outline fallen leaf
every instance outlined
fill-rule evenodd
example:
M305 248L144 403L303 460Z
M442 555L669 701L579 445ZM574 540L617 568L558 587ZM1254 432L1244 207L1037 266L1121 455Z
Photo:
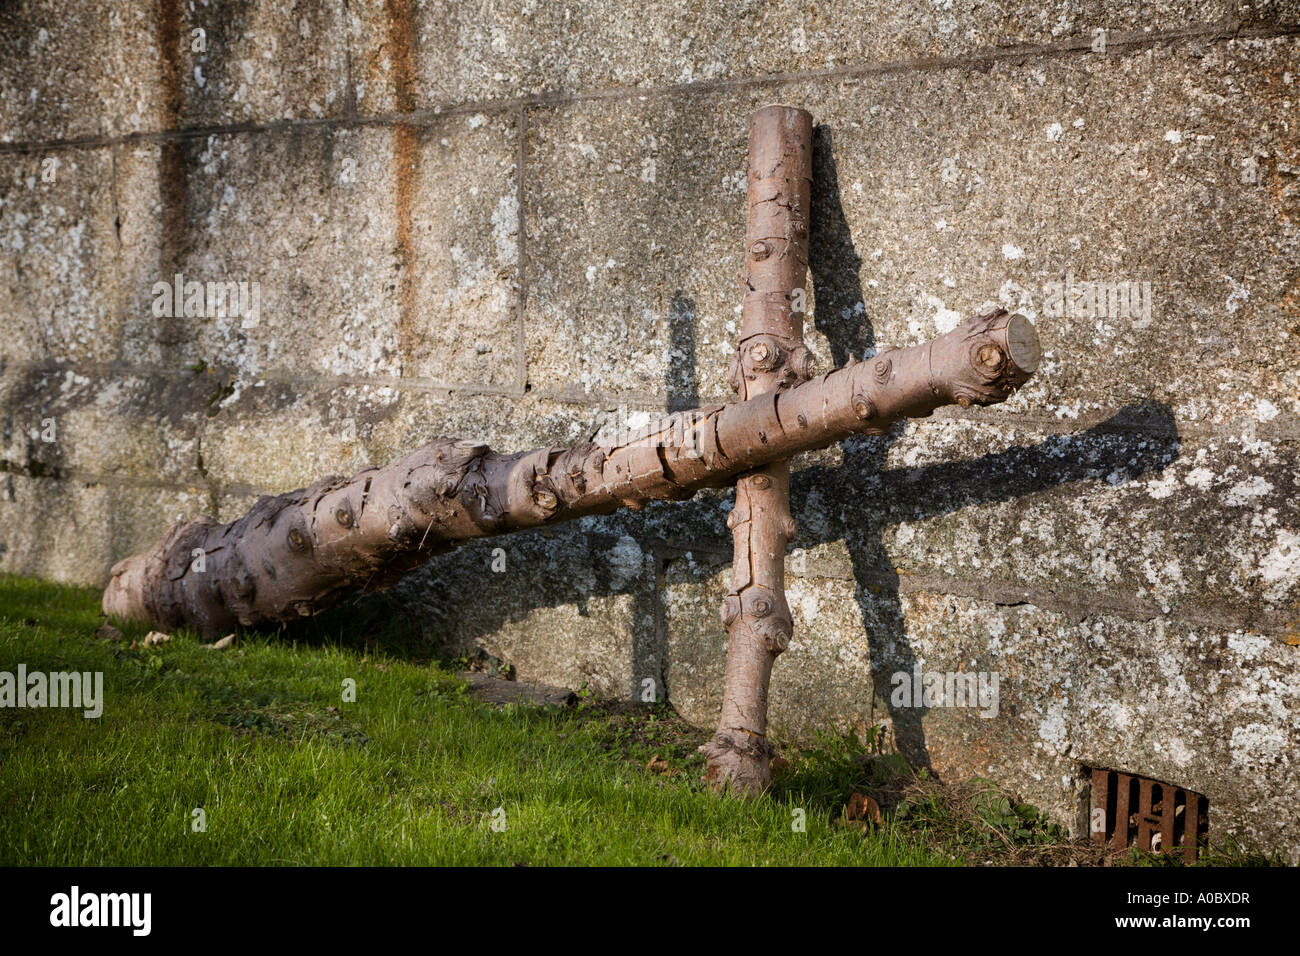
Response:
M232 633L211 644L202 645L205 649L214 650L222 650L230 648L234 643L236 635Z
M646 765L647 770L658 773L665 773L671 775L676 775L677 771L670 765L668 761L655 754Z
M144 646L150 647L159 645L172 641L171 635L157 631L152 631L146 635L143 641Z
M845 814L845 819L850 821L859 820L867 821L878 825L883 823L883 817L876 801L869 796L856 792L850 797Z

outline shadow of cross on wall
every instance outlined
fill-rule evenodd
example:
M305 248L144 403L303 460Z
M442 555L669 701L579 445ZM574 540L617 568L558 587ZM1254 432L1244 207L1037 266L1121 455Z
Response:
M841 443L843 461L835 469L817 465L795 471L792 481L792 511L800 525L800 545L808 539L799 515L808 513L811 498L843 502L870 496L874 520L865 522L833 516L818 538L844 541L851 561L856 598L869 645L875 696L887 704L896 745L915 766L931 767L923 725L925 706L896 707L892 701L893 674L912 674L918 661L907 635L899 593L899 575L883 540L887 525L924 520L977 504L1010 500L1060 485L1091 480L1127 481L1147 472L1158 472L1178 458L1180 444L1171 409L1164 403L1150 402L1124 407L1107 420L1079 433L1052 436L1033 445L1017 445L969 460L902 468L884 468L891 446L905 431L901 421L885 437L856 436ZM815 307L815 326L828 340L835 368L876 348L873 324L865 312L860 273L862 265L843 211L830 129L820 125L814 132L814 177L809 255Z

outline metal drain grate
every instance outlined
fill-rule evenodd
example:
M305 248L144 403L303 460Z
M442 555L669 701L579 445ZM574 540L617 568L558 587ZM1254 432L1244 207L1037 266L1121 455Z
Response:
M1084 768L1091 776L1089 826L1092 842L1099 844L1110 843L1116 850L1134 846L1146 850L1177 854L1187 862L1195 861L1199 845L1204 845L1208 832L1208 802L1203 795L1144 777L1108 770Z

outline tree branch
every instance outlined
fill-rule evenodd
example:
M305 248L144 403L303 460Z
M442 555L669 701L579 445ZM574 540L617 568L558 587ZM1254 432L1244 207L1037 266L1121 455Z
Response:
M969 319L951 332L918 347L882 352L869 362L850 365L788 390L673 415L615 444L540 448L511 455L492 452L485 443L438 438L387 467L367 469L350 478L326 477L306 488L260 499L245 516L230 524L196 521L176 523L150 551L119 561L103 597L103 611L113 617L145 620L163 629L190 627L209 635L243 625L274 624L321 611L360 591L384 589L429 558L464 541L645 504L650 500L687 498L703 487L720 486L737 474L858 433L884 433L899 417L924 417L942 405L954 403L985 405L1002 401L1036 369L1039 351L1032 325L1023 317L998 310Z
M705 780L714 788L755 796L769 787L772 749L766 735L770 672L777 656L790 644L794 625L784 592L785 550L796 529L789 502L790 465L786 459L763 466L737 479L735 505L727 520L733 535L732 585L722 605L722 619L730 634L719 728L701 750L706 756ZM742 399L778 391L808 379L813 361L803 341L811 188L812 117L806 110L771 105L752 114L750 127L745 291L738 353L732 364L732 385Z

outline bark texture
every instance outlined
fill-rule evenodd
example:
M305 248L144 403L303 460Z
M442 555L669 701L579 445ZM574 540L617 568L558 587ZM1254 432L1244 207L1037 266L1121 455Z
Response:
M504 455L477 441L437 439L384 468L367 469L350 478L326 477L307 488L261 498L245 516L227 525L203 520L176 523L150 551L119 561L103 597L103 609L109 616L147 621L161 629L188 627L207 635L227 632L235 625L268 625L314 614L358 592L385 588L432 556L468 540L646 504L650 500L687 498L703 487L720 486L737 475L858 433L883 433L899 417L923 417L946 403L989 405L1006 399L1037 367L1039 350L1031 322L998 309L966 320L958 328L923 345L880 353L870 362L849 365L792 388L667 417L615 445L582 444L571 448L546 447Z
M739 347L732 364L732 385L742 400L785 389L810 377L814 359L803 343L811 190L812 116L804 110L770 105L751 116L747 185L746 274ZM737 480L735 505L727 521L734 537L731 586L721 611L729 636L725 685L718 730L701 749L707 758L705 778L712 787L754 796L769 787L772 749L766 735L768 690L772 666L792 637L793 625L784 590L784 562L787 545L796 532L789 506L790 463L782 459L745 474Z

